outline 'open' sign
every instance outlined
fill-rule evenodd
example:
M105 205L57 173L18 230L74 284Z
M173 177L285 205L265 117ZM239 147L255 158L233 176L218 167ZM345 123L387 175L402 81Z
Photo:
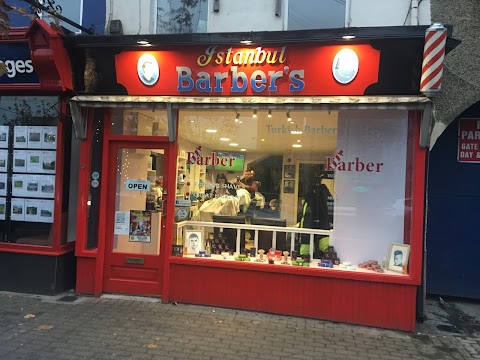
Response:
M146 192L150 191L150 181L146 180L128 179L130 180L126 180L125 187L127 190L136 191L141 191Z

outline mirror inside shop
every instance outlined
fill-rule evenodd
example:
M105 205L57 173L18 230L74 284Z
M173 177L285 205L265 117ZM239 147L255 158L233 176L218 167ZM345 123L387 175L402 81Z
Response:
M270 264L398 274L408 274L409 232L405 230L410 220L410 181L407 177L407 148L408 114L406 110L299 110L259 109L187 109L179 111L177 165L175 174L167 176L176 178L175 237L171 254L177 256ZM140 110L142 117L148 116L148 111Z

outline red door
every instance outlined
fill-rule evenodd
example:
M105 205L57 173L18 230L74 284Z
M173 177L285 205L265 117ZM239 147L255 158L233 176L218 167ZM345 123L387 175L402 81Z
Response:
M158 143L151 143L129 142L118 143L112 142L109 151L108 197L106 213L106 239L103 292L126 293L144 295L160 295L162 287L163 265L163 258L160 251L165 232L165 227L167 222L164 189L166 189L168 147Z

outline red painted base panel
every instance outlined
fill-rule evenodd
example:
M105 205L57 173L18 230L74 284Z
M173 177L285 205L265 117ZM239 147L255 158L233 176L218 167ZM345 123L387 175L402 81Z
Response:
M94 294L95 276L95 270L96 258L86 257L77 257L77 263L76 286L76 292L79 294L92 295Z
M170 275L170 289L169 300L187 303L209 305L313 318L408 331L414 331L416 319L416 286L412 285L384 283L331 278L313 277L303 275L246 271L241 270L176 264L171 264Z

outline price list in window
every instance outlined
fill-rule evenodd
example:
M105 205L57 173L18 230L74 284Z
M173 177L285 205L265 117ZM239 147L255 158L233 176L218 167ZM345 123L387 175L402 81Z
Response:
M9 159L7 149L0 149L0 219L5 221L5 211L7 202L10 201L10 219L14 221L53 223L54 207L55 179L56 163L56 144L57 130L55 126L13 126L13 142L11 164L6 164L6 169L12 169L4 174L2 166L2 159L7 163ZM4 126L0 128L0 146L8 146L8 127ZM11 186L11 192L7 192L8 178L10 174ZM2 134L7 130L6 143L2 143Z

